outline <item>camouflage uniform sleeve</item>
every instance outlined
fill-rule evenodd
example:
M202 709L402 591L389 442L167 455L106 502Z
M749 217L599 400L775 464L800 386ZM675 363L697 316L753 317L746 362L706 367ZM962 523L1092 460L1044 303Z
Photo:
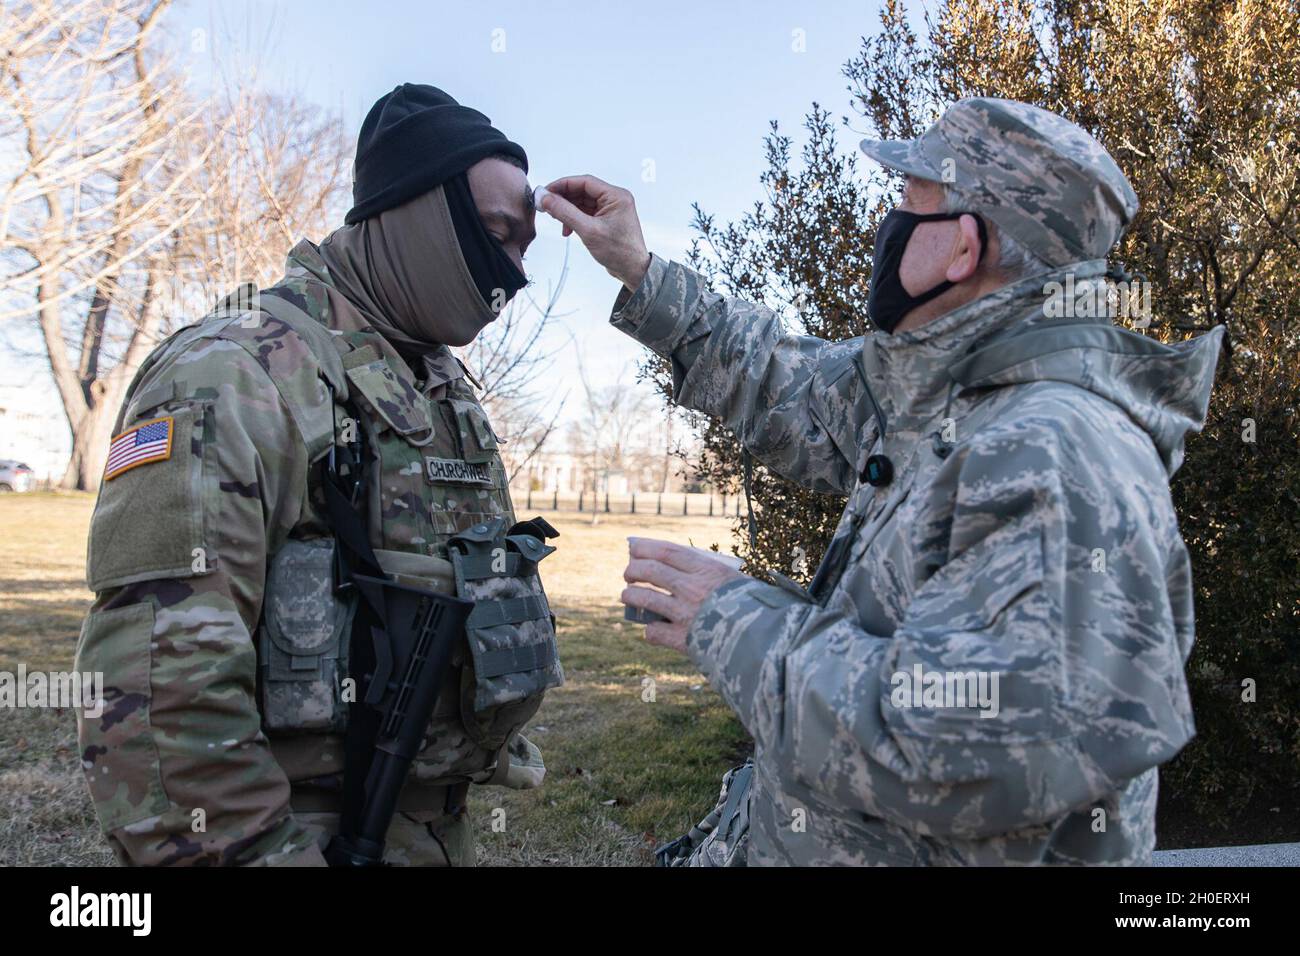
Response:
M121 427L166 416L173 420L172 456L120 474L102 484L91 531L87 578L98 596L84 624L78 647L78 668L103 673L105 699L101 715L81 714L79 729L83 765L100 822L120 861L137 865L324 865L318 850L289 812L289 784L263 736L256 698L256 654L252 637L260 612L268 556L298 520L306 481L306 451L267 364L235 341L203 338L170 362L160 362L132 392Z
M1154 527L1097 468L1065 467L1058 437L1047 429L1006 430L957 448L936 483L959 489L945 556L913 596L892 636L869 634L853 618L745 577L724 585L704 603L688 634L688 651L758 741L760 755L791 788L929 836L975 839L1052 821L1071 809L1100 805L1127 781L1171 758L1194 734L1172 601L1180 600L1165 583L1181 572L1167 529ZM922 694L936 676L972 690L966 706ZM1104 572L1094 571L1097 547L1108 556Z
M754 457L779 474L816 492L847 495L854 488L858 450L871 442L862 429L874 427L864 409L865 398L853 365L863 346L861 337L837 343L787 333L779 316L768 308L707 291L703 277L685 266L653 256L646 277L633 294L624 289L615 304L610 323L671 362L674 400L719 420L732 430Z

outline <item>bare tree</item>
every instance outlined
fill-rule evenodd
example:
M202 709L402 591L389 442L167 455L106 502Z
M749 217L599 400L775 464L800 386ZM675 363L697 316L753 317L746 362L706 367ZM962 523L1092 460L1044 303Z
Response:
M192 118L179 109L180 85L145 55L145 45L167 3L124 0L73 3L40 0L15 6L6 19L0 97L6 126L16 126L24 164L6 188L0 211L5 254L0 289L5 295L0 318L36 316L54 379L73 434L73 452L63 483L82 488L95 487L106 451L108 421L120 402L130 372L154 343L160 315L155 298L157 254L198 207L198 201L183 202L184 173L166 162L170 150L185 139ZM77 333L70 336L66 323L72 316ZM115 311L121 327L110 326Z
M568 244L558 280L549 287L545 299L537 299L528 287L521 291L498 317L461 354L482 389L480 398L503 442L502 451L510 482L526 469L552 435L567 400L567 394L554 401L555 382L551 376L556 351L545 346L544 335L560 315L556 310L568 273Z
M658 486L658 490L661 494L666 492L672 463L674 456L673 431L675 409L670 407L665 410L664 425L664 437Z
M186 93L184 76L156 52L151 39L170 0L33 0L12 5L0 27L0 132L14 131L19 163L0 189L0 319L35 319L72 434L72 455L63 482L68 487L95 489L102 473L111 423L130 378L178 313L201 314L216 296L244 280L269 281L291 242L305 229L322 227L345 179L347 151L337 124L283 99L226 89L201 101Z
M585 400L582 419L570 425L570 446L573 453L584 461L585 471L583 486L596 494L603 487L607 490L609 476L615 472L625 472L636 467L635 455L639 447L634 444L634 435L643 423L650 396L636 384L631 375L621 375L614 384L602 387L594 386L591 382L582 352L578 349L577 366ZM593 511L592 523L596 524L598 512Z
M324 235L335 222L347 193L351 148L339 118L285 97L247 90L232 80L214 96L214 108L205 112L202 137L214 146L192 180L203 201L200 211L176 237L171 260L174 278L169 305L179 314L200 314L241 281L266 286L282 275L287 251L300 237Z

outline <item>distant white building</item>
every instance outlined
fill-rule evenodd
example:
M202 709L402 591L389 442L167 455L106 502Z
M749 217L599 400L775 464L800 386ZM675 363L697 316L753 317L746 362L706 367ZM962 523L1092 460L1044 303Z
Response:
M582 472L581 463L568 453L543 451L536 453L514 480L517 485L539 491L554 492L577 492L582 486Z
M581 492L620 495L659 492L663 476L662 468L657 461L638 469L594 468L591 459L586 456L562 451L544 450L536 453L515 478L512 486L539 492L577 495ZM674 460L668 469L667 481L663 491L674 493L686 490L686 483L679 474L680 463Z

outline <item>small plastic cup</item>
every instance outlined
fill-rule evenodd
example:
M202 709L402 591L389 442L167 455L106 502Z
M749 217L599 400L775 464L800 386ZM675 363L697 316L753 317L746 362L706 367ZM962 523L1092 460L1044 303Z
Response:
M705 557L723 564L735 571L739 571L743 565L743 559L731 554L692 546L691 550ZM651 611L629 605L624 605L624 621L642 624L665 621L667 619Z

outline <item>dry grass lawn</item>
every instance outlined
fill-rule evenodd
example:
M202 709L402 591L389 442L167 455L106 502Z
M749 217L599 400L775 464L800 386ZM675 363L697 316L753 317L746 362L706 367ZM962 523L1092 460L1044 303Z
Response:
M475 787L473 808L482 864L556 864L643 865L650 861L649 847L679 835L711 808L722 772L744 757L748 740L737 721L685 658L643 643L640 626L622 623L618 596L629 533L729 549L731 524L727 518L605 515L593 526L590 515L541 511L561 532L559 551L542 565L548 592L560 623L560 648L568 683L550 693L526 734L543 749L549 771L545 785L531 792ZM94 498L83 494L0 495L0 671L70 669L81 619L92 599L84 584L85 537ZM72 712L0 709L0 864L112 864L81 780ZM504 829L492 831L493 809L504 809Z

